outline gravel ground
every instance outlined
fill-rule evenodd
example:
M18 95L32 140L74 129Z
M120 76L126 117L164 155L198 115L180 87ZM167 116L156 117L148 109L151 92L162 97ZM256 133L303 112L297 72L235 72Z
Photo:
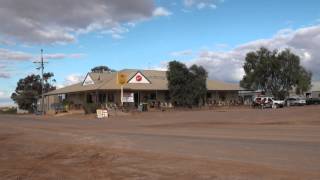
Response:
M198 179L320 179L320 106L305 106L276 109L266 109L262 110L242 108L221 108L212 110L135 113L131 115L122 115L103 120L97 120L92 116L71 115L55 117L42 117L30 115L0 115L0 179L11 179L15 180L30 179L74 179L78 180L89 179Z

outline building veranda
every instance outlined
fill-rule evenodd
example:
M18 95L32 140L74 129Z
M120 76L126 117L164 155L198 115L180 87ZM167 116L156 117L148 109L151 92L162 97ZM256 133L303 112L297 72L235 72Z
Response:
M121 88L117 81L117 74L122 73L126 74L128 79L127 83L123 87L123 106L129 109L137 109L139 105L144 104L149 108L158 108L162 107L171 108L174 106L174 102L171 103L168 88L168 82L166 76L166 71L148 70L141 70L125 69L118 72L112 72L88 73L82 82L52 91L45 94L44 109L46 113L56 113L59 109L76 110L84 110L88 112L92 109L98 108L117 107L121 107ZM212 80L207 80L207 91L206 104L211 106L216 105L235 105L241 103L239 96L239 92L241 89L239 85Z

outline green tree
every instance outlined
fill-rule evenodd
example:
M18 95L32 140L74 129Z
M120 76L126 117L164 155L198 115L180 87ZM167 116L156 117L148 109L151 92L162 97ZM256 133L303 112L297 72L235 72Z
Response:
M193 105L199 105L200 99L203 103L205 98L207 89L206 88L206 83L207 73L203 67L194 65L188 69L186 65L177 61L170 61L168 67L167 75L168 83L168 87L171 99L171 101L175 103L176 106L186 106L190 107Z
M115 72L115 70L111 69L107 66L97 66L93 68L92 67L91 72L100 73L105 72L103 71L110 72Z
M191 105L192 103L191 93L189 89L190 89L188 80L189 72L187 66L177 61L170 61L168 65L167 77L168 81L168 87L170 95L171 101L175 103L175 105L180 106L182 106Z
M54 75L52 72L47 72L49 73L44 73L43 76L45 84L46 85L48 86L54 84L52 83L56 83L56 81L57 80L53 79ZM48 89L51 87L45 87L45 90L47 88Z
M191 81L192 90L193 98L193 104L200 104L201 101L202 105L205 103L205 99L207 92L206 82L207 78L207 73L205 69L201 66L193 65L189 68L190 76L190 78L189 82Z
M311 89L311 85L312 73L305 70L306 69L301 69L300 72L301 75L298 78L296 89L296 94L302 95L304 93Z
M38 75L31 74L33 75L29 75L26 77L21 79L17 82L17 86L14 93L12 93L11 98L16 104L18 104L19 108L27 110L30 112L33 112L36 105L38 99L41 95L41 77ZM44 73L44 93L55 89L55 88L51 83L50 85L49 79L50 79L54 76L53 73Z
M258 90L262 90L269 94L271 94L277 98L283 99L288 96L290 91L294 88L300 91L300 93L307 91L311 86L311 74L303 68L300 64L300 57L292 53L289 49L279 52L275 50L271 51L267 49L262 47L257 52L251 52L247 53L245 60L244 68L245 74L243 78L240 83L241 87L249 89Z

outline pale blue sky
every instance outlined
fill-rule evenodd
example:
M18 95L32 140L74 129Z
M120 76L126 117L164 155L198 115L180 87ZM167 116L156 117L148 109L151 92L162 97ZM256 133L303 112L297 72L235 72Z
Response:
M137 0L137 6L127 11L125 1L120 3L106 0L106 6L119 6L117 11L122 11L121 15L130 11L125 18L119 20L117 12L107 13L98 13L93 17L70 18L66 20L59 17L61 13L57 13L57 17L48 16L45 20L32 17L43 15L34 11L36 0L26 0L30 5L30 11L22 12L10 21L0 18L0 23L9 27L0 30L0 104L8 103L8 98L16 86L17 80L31 73L39 73L32 61L38 57L41 47L50 58L46 70L54 73L58 85L70 84L81 75L85 75L92 67L99 65L105 65L118 70L125 68L163 68L165 62L175 59L189 63L197 63L205 66L210 73L210 78L233 82L237 82L241 77L241 64L243 60L243 49L250 50L256 46L264 45L271 48L291 47L305 59L305 66L312 71L320 70L319 65L318 53L306 43L305 39L320 38L320 1L314 0L209 0L180 0L172 1L160 0L156 1L148 0ZM17 23L22 16L39 23L44 30L54 27L58 33L53 32L44 36L38 35L35 29L30 30ZM96 20L100 14L103 21L112 21L113 25L105 25L101 27L87 28L95 24L101 23L100 19ZM15 4L6 6L8 12L14 13L19 5L19 0ZM73 39L68 41L68 36L60 37L63 33L72 35ZM318 81L320 77L316 72L313 80ZM0 0L0 7L4 3L9 0ZM314 42L314 45L320 47L320 43ZM29 34L31 30L36 33ZM86 27L87 31L83 32ZM225 65L220 67L219 64ZM225 67L225 71L221 71Z

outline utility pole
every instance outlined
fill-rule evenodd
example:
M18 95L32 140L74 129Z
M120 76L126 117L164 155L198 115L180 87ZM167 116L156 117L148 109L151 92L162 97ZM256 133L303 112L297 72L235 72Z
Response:
M36 68L41 70L41 107L40 105L41 109L41 114L44 115L44 94L43 96L44 90L44 79L43 75L44 71L44 63L47 63L42 60L44 60L43 55L43 49L41 49L41 61L39 62L33 62L35 63L39 63L40 65L40 67Z

